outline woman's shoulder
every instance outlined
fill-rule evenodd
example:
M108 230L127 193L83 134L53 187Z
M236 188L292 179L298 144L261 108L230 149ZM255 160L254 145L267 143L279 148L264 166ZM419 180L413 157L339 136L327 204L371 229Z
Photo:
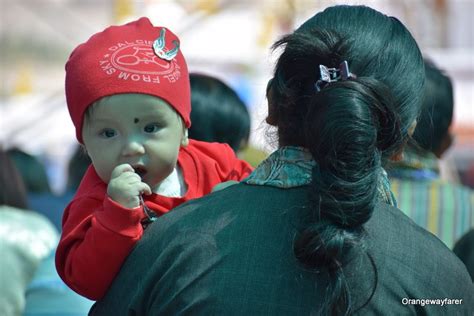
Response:
M365 226L367 233L366 239L368 247L368 252L372 254L379 273L379 279L383 288L386 281L390 280L398 282L397 286L402 292L421 295L425 298L442 298L446 297L461 298L474 295L474 288L464 265L446 245L435 236L415 223L400 210L384 203L379 203L376 208L372 217ZM474 304L471 297L471 301L466 304Z
M365 226L367 232L368 242L374 246L378 251L395 256L400 257L400 263L410 263L409 261L416 258L421 259L421 262L433 262L431 259L442 260L447 260L457 266L458 261L452 252L440 239L417 224L400 210L385 203L378 203L375 209L372 217Z
M399 209L383 202L377 204L372 216L366 226L368 232L371 239L375 238L384 244L393 242L400 247L389 247L393 251L402 251L406 253L406 251L423 248L432 248L440 252L450 252L449 248L440 240L435 236L417 224ZM384 239L379 236L371 236L379 233L382 233L388 238Z

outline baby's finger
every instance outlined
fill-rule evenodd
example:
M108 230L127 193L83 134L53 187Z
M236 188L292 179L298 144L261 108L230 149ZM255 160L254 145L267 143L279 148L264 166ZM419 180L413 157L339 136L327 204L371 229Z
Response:
M141 188L140 192L143 194L148 195L152 194L151 187L150 189L149 185L143 182L141 182Z
M141 180L140 176L133 172L127 171L120 175L120 179L128 183L136 183L141 182Z
M111 179L118 177L123 173L127 172L131 172L134 173L134 170L130 164L123 164L116 166L113 170L111 175Z

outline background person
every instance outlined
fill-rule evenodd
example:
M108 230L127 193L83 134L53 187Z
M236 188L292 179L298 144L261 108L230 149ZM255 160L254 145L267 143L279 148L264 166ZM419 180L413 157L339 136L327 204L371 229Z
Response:
M25 305L25 290L32 278L40 261L52 251L58 240L58 233L50 222L42 215L27 209L27 197L25 185L21 175L7 153L0 148L0 252L1 256L0 265L0 315L11 316L22 315Z
M279 149L260 165L244 182L183 205L153 223L131 253L104 299L94 305L90 315L119 314L152 315L200 314L207 315L226 315L395 314L466 314L474 308L474 287L462 262L439 240L414 223L394 206L382 164L400 153L420 109L424 77L423 58L416 43L408 31L397 19L363 6L335 6L316 14L290 35L277 42L273 48L282 50L267 93L269 110L267 122L278 128ZM402 298L438 298L451 297L464 300L462 305L439 306L427 305L402 305Z
M209 142L217 142L229 144L236 153L248 144L250 132L250 116L245 104L233 89L220 80L216 78L202 74L196 74L190 73L191 97L191 120L193 123L189 130L189 138Z
M25 299L25 305L23 316L83 316L87 315L93 303L93 301L81 296L68 287L59 276L56 270L55 263L55 255L56 251L51 251L49 255L42 260L37 268L33 278L26 288ZM91 163L90 159L81 146L78 145L68 163L68 176L66 189L64 193L58 196L54 195L46 195L38 196L35 200L35 209L44 214L48 214L48 217L60 232L61 228L61 221L64 209L73 197L87 169Z
M473 228L461 237L456 243L453 249L453 251L463 262L465 264L473 282L474 282L474 228Z
M42 194L50 194L51 191L45 166L36 156L29 154L18 148L9 148L7 153L14 163L21 176L26 187L27 194L27 198L30 199Z
M402 160L392 164L388 169L391 180L391 187L398 203L399 208L419 225L433 233L451 248L460 237L470 229L474 227L474 191L460 184L449 182L440 178L439 160L450 147L453 141L453 136L449 130L452 123L454 103L452 82L449 77L429 61L425 61L425 68L426 78L422 108L412 137L413 141L405 147Z
M62 194L42 193L44 194L30 194L29 203L30 207L36 211L46 216L56 227L60 232L62 229L62 218L64 210L74 196L85 173L91 162L89 157L81 146L77 146L77 147L69 161L67 169L67 182L65 190Z
M217 78L201 74L190 74L191 94L191 102L192 106L191 117L193 124L189 130L189 137L193 139L210 142L217 142L229 144L239 157L255 167L269 155L249 144L249 139L251 127L250 115L245 104L233 89Z

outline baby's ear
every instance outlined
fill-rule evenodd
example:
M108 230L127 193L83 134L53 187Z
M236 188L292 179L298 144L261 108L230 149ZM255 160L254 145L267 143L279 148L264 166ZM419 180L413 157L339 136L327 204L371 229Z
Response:
M90 157L87 150L86 146L82 143L79 144L81 153L82 154L86 156L89 156Z
M181 146L186 147L189 143L188 133L188 129L186 128L184 128L183 135L181 141Z

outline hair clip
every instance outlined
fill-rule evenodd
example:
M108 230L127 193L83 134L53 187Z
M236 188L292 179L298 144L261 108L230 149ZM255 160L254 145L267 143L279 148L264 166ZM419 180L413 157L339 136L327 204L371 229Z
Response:
M166 30L167 29L163 28L160 30L160 34L158 38L154 41L153 45L153 49L156 55L160 58L164 60L170 61L171 60L176 56L179 50L179 41L175 40L171 41L174 45L175 46L171 49L167 51L165 49L166 44L165 37Z
M352 78L356 78L356 76L350 72L348 64L346 60L339 64L339 68L329 68L324 65L319 65L320 79L315 83L315 87L318 92L328 84L332 82L336 82L342 80L347 80Z

